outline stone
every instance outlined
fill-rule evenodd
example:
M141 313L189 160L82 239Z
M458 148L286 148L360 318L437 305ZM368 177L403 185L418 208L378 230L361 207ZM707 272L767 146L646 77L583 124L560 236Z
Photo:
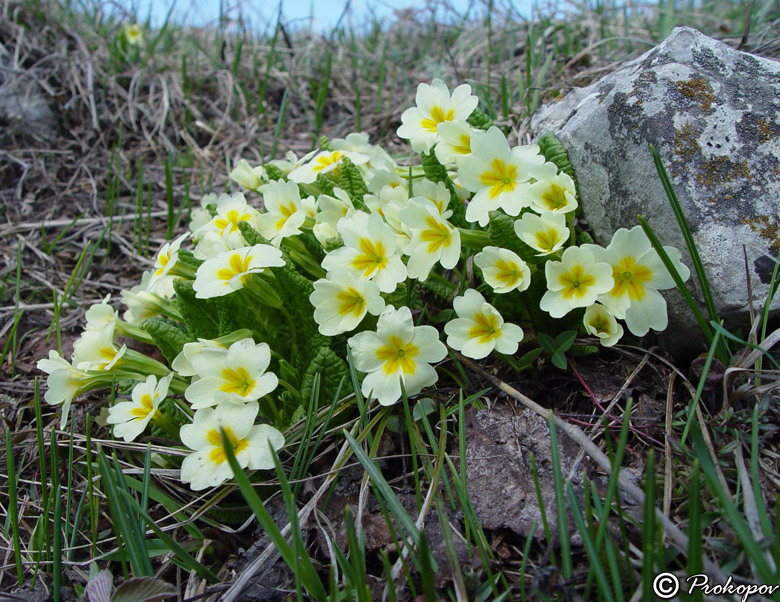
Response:
M482 527L486 529L509 529L524 538L531 534L537 537L543 536L543 524L540 506L535 487L530 454L534 455L539 483L547 520L552 533L557 534L557 525L552 451L549 426L546 420L527 408L513 412L508 406L496 406L490 410L471 410L465 413L465 445L466 477L469 499ZM562 474L567 477L575 463L580 448L563 433L557 431ZM576 471L572 479L576 490L580 491L581 475ZM570 534L575 531L574 525L570 524Z
M532 133L554 132L568 152L577 177L583 213L599 244L606 245L617 228L637 226L637 214L645 218L664 244L682 249L684 263L693 268L685 244L656 170L649 145L653 144L659 153L688 220L721 318L746 320L749 290L743 254L745 248L755 309L763 307L774 264L780 245L780 63L736 50L689 27L678 27L659 45L588 87L572 90L559 101L540 109L531 122ZM676 290L665 293L670 315L669 331L689 350L701 349L703 338L690 311ZM699 303L703 299L693 273L688 283ZM773 311L780 307L780 295L772 303Z

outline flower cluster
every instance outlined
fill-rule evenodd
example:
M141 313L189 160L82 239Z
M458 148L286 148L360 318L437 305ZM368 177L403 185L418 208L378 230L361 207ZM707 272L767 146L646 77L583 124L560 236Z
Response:
M273 466L273 451L284 445L282 430L301 418L319 390L318 404L329 402L352 361L361 378L360 393L387 406L438 382L437 364L445 360L449 348L469 358L506 357L535 347L535 333L575 328L605 346L615 345L627 331L638 336L667 327L666 306L660 291L675 284L640 227L618 230L605 248L577 228L577 190L570 166L547 160L561 155L554 142L512 146L502 130L487 123L468 84L450 91L440 79L418 87L415 106L404 111L398 132L420 156L420 165L401 165L363 133L321 143L320 148L301 158L292 153L258 167L241 160L229 175L246 193L207 194L192 214L188 232L163 246L139 285L121 295L127 310L121 318L106 301L89 309L85 333L75 344L72 364L53 352L38 367L49 374L46 401L63 405L63 424L74 396L119 381L134 382L131 399L111 406L108 419L116 436L131 442L154 423L191 450L181 466L181 477L195 489L218 485L231 476L222 434L242 467L264 470ZM120 343L121 335L158 346L166 363L143 355ZM664 248L682 278L690 276L677 249ZM319 387L313 386L317 372L323 377Z

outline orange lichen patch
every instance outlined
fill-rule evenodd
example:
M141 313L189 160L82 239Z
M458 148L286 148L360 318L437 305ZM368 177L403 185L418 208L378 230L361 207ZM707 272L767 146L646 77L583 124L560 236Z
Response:
M776 252L780 251L780 223L775 217L771 218L765 215L760 215L749 218L743 218L740 223L749 227L752 231L757 233L763 238L767 240L770 244L770 248Z
M722 155L707 160L702 165L700 172L696 177L697 182L703 186L709 187L731 182L739 179L743 179L752 182L753 177L750 169L744 160L739 163L734 163L728 156Z
M778 135L777 127L775 126L765 119L758 119L758 133L761 143L765 143L777 137Z
M689 159L695 154L701 154L701 148L698 142L698 138L700 133L693 124L687 122L676 131L674 141L674 153L684 159Z
M710 114L712 111L712 103L716 101L711 84L706 79L694 77L688 80L676 82L677 91L688 99L699 102L701 111Z

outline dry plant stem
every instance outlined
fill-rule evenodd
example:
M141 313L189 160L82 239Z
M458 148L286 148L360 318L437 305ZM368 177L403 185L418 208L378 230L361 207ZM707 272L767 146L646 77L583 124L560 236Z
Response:
M579 427L570 424L556 415L552 410L545 408L461 355L458 354L459 359L470 368L484 377L505 393L547 420L552 415L555 424L573 440L611 476L612 467L609 459L587 436ZM660 509L656 508L655 513L668 537L680 551L686 554L689 546L688 538ZM619 484L638 505L644 505L645 496L641 489L624 473L620 473L618 477ZM704 554L703 559L703 568L719 583L725 583L727 576Z

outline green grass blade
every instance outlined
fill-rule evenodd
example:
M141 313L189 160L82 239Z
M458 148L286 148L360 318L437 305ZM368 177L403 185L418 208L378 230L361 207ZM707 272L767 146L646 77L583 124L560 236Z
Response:
M602 562L594 542L591 537L573 488L570 481L567 484L567 492L570 506L574 519L576 525L582 539L583 545L590 562L589 567L595 574L600 596L608 602L614 602L615 598L609 586Z
M688 414L683 432L680 439L680 446L684 445L693 422L696 412L710 369L713 357L715 353L720 336L720 331L716 331L715 335L707 355L696 392L688 407Z
M696 456L699 460L702 471L708 488L718 501L724 518L736 534L747 556L755 568L760 579L765 583L775 582L776 578L774 572L769 565L760 546L753 536L747 523L731 498L728 492L723 490L705 444L698 433L692 437Z
M18 478L16 474L13 452L12 436L9 427L6 426L5 434L6 442L6 457L8 476L9 502L8 513L9 513L14 553L14 559L16 568L18 584L21 588L24 580L24 574L22 562L18 512L18 503L17 490Z
M566 510L566 503L564 493L564 487L557 436L553 413L551 410L548 419L552 457L554 484L556 495L556 509L561 555L562 572L565 579L570 579L573 573L573 567L569 535L568 534L568 520Z
M281 463L275 451L271 449L274 465L285 505L287 509L291 527L291 536L293 544L293 550L296 557L296 564L293 568L296 573L300 573L304 586L316 599L323 600L327 597L324 586L319 578L307 552L302 538L295 499Z
M657 236L646 221L642 216L636 216L643 230L650 241L653 248L658 254L667 270L672 277L680 292L695 318L701 330L710 343L713 338L713 333L707 321L692 296L687 286L680 276Z
M144 546L139 550L137 534L137 525L135 521L129 514L121 494L122 490L116 480L117 474L110 464L108 459L103 451L102 446L98 445L98 459L108 505L118 546L123 542L134 574L137 577L154 575Z
M659 154L651 143L650 147L654 162L665 192L667 196L684 238L692 260L697 278L701 287L706 309L711 320L718 320L717 312L704 268L689 225Z
M394 517L401 523L408 534L414 541L418 545L420 538L420 533L409 515L393 491L376 465L371 460L357 441L344 429L342 432L356 457L368 474L374 485L385 499Z
M245 472L239 465L235 457L233 447L224 431L222 431L222 438L223 448L237 484L247 503L274 547L278 550L285 562L294 570L297 565L298 560L293 549L282 534L255 491ZM316 599L323 600L327 597L321 583L318 579L319 589L309 591ZM311 584L316 588L316 584Z
M216 582L220 580L211 570L204 566L195 559L179 544L157 525L154 519L143 509L135 498L126 491L120 490L120 493L126 503L132 511L136 512L161 541L165 544L186 567L196 572L201 578Z
M754 498L755 498L760 521L764 535L768 538L773 538L772 527L767 511L763 493L761 489L761 482L759 470L759 404L755 404L753 411L751 435L751 472Z
M700 574L703 570L702 561L703 556L702 527L702 515L700 483L700 467L698 459L693 460L693 471L689 489L690 495L688 507L688 528L687 533L689 544L687 552L687 560L686 571L688 575ZM692 595L692 602L701 602L703 598L703 592L697 588Z
M646 474L644 491L645 495L645 500L643 512L642 539L642 549L643 553L642 566L642 582L643 600L653 600L653 581L656 571L656 519L655 512L656 494L655 471L655 455L652 449L648 455L646 467Z

